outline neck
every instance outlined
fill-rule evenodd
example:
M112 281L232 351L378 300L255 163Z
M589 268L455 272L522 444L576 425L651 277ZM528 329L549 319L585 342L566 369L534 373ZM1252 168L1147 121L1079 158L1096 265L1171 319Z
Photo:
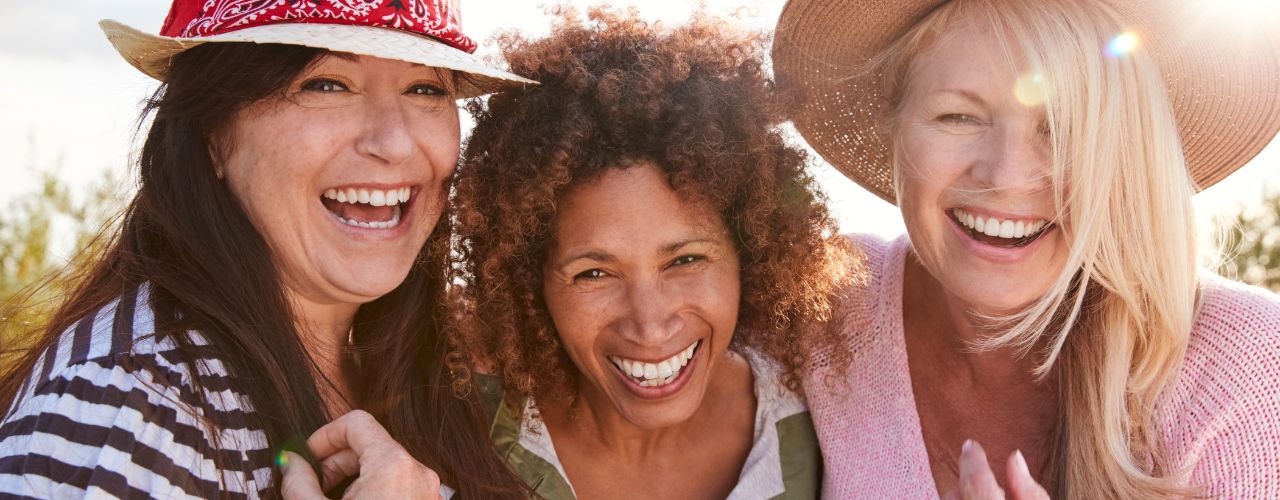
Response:
M291 294L290 298L294 309L295 327L303 347L315 365L317 387L331 413L335 416L340 415L356 403L352 382L355 378L354 364L349 354L348 343L358 304L327 304L319 303Z
M903 308L904 326L907 332L918 332L915 339L927 354L930 363L940 363L939 368L955 374L965 374L977 385L990 381L1024 383L1033 381L1033 371L1037 364L1037 356L1021 354L1011 347L980 350L975 347L982 341L1006 332L975 312L974 307L946 290L911 253L907 259L904 274Z

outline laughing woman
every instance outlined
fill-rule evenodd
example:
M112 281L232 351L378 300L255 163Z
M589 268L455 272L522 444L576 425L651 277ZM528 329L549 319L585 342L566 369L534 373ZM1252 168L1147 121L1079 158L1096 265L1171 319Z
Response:
M1223 498L1280 498L1280 299L1275 294L1227 280L1199 268L1192 195L1240 167L1271 141L1280 125L1280 9L1253 2L1258 11L1233 14L1230 3L1132 0L907 0L898 2L791 0L780 19L773 58L780 78L804 93L804 103L792 111L798 129L820 153L853 179L901 208L908 235L892 242L858 236L872 277L837 308L844 332L843 353L856 353L847 370L816 370L806 387L827 466L823 491L826 496L927 498L950 491L963 498L1003 497L1086 499ZM827 389L832 378L843 380L843 390Z
M491 450L477 401L454 398L432 305L443 290L443 255L424 251L442 214L447 184L460 155L457 99L523 80L484 66L468 53L475 45L457 29L456 13L447 1L369 2L356 9L277 2L176 0L160 37L104 20L106 35L130 63L164 83L146 109L154 118L141 152L139 186L119 229L45 328L39 343L0 379L0 496L254 497L280 494L277 460L287 448L324 460L325 487L364 467L347 492L376 493L384 476L410 481L417 492L435 499L440 480L470 497L520 491ZM297 493L317 493L321 482L312 477ZM289 469L310 472L305 462L294 460Z
M824 346L824 336L800 327L823 320L845 253L827 243L834 226L804 169L803 156L771 128L780 116L762 69L760 40L736 37L709 19L673 30L655 29L633 18L595 10L591 25L567 17L542 41L511 40L505 53L515 73L541 81L541 86L495 94L479 114L456 184L457 233L465 260L456 277L462 343L486 360L503 382L485 388L495 414L494 441L516 472L544 498L812 498L820 472L817 444L803 399L794 391L805 352Z

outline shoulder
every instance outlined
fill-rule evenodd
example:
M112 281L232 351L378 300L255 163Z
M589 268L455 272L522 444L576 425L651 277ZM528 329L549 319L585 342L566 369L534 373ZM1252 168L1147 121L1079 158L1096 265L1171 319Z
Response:
M840 365L837 361L843 358L852 360L853 366L870 353L877 352L890 341L900 314L902 276L906 254L911 245L905 235L892 239L866 234L844 235L861 255L862 270L835 293L830 322L824 326L828 335L836 336L839 340L829 348L836 351L815 352L809 372L810 378L832 375L843 379L844 373L830 373L832 367ZM876 362L875 358L863 361Z
M1157 410L1166 446L1171 453L1172 466L1187 470L1192 484L1205 488L1208 494L1232 497L1260 497L1280 494L1280 448L1273 444L1280 441L1280 297L1269 291L1210 275L1202 280L1200 303L1181 370L1164 396L1162 407Z
M789 390L780 383L780 366L766 356L750 351L743 352L751 368L756 398L756 411L753 443L736 486L728 498L816 498L823 464L817 436L809 410L803 397Z
M197 359L194 367L180 355L173 336L156 336L148 291L145 285L74 324L42 356L0 424L0 491L34 496L74 496L93 489L122 496L155 494L205 496L255 492L261 471L239 477L231 471L244 470L264 451L265 434L245 426L247 408L229 386L229 380L217 359ZM189 331L186 341L197 347L205 345L203 337Z
M1280 297L1269 291L1222 278L1215 275L1206 275L1202 280L1200 301L1188 344L1181 380L1184 384L1194 384L1201 390L1227 390L1235 397L1252 397L1265 386L1273 390L1256 396L1276 396L1280 381Z

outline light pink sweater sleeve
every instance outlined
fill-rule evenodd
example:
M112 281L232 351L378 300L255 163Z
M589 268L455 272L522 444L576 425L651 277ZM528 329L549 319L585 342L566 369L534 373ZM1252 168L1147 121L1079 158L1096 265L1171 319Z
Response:
M1171 465L1187 472L1185 486L1198 488L1205 497L1231 499L1280 498L1280 295L1206 274L1199 308L1182 369L1160 400L1155 416ZM843 348L853 353L851 364L844 373L833 373L821 352L816 355L816 364L804 384L825 461L823 498L934 498L936 493L912 392L902 329L902 275L909 244L905 236L891 242L860 234L851 238L865 254L868 279L844 291L836 315L842 323Z

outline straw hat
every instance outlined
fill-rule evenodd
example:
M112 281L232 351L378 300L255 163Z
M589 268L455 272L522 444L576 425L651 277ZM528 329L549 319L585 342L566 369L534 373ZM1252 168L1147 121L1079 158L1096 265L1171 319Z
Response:
M1223 24L1223 6L1206 0L1106 0L1128 21L1164 72L1190 173L1200 190L1214 184L1256 156L1280 129L1280 33L1276 11L1251 12L1231 19L1237 24ZM876 129L876 116L886 105L876 75L860 76L863 64L946 0L789 0L778 22L772 54L778 81L799 91L803 102L791 115L798 130L820 155L848 177L889 202L894 203L892 174L882 130Z
M200 44L218 42L244 42L291 44L404 61L459 71L469 76L460 81L458 96L464 98L492 92L509 85L532 84L536 82L490 67L473 54L476 44L462 33L456 0L340 0L324 2L273 0L175 0L159 35L152 35L112 20L102 20L100 25L110 42L129 63L151 77L163 80L174 55Z

